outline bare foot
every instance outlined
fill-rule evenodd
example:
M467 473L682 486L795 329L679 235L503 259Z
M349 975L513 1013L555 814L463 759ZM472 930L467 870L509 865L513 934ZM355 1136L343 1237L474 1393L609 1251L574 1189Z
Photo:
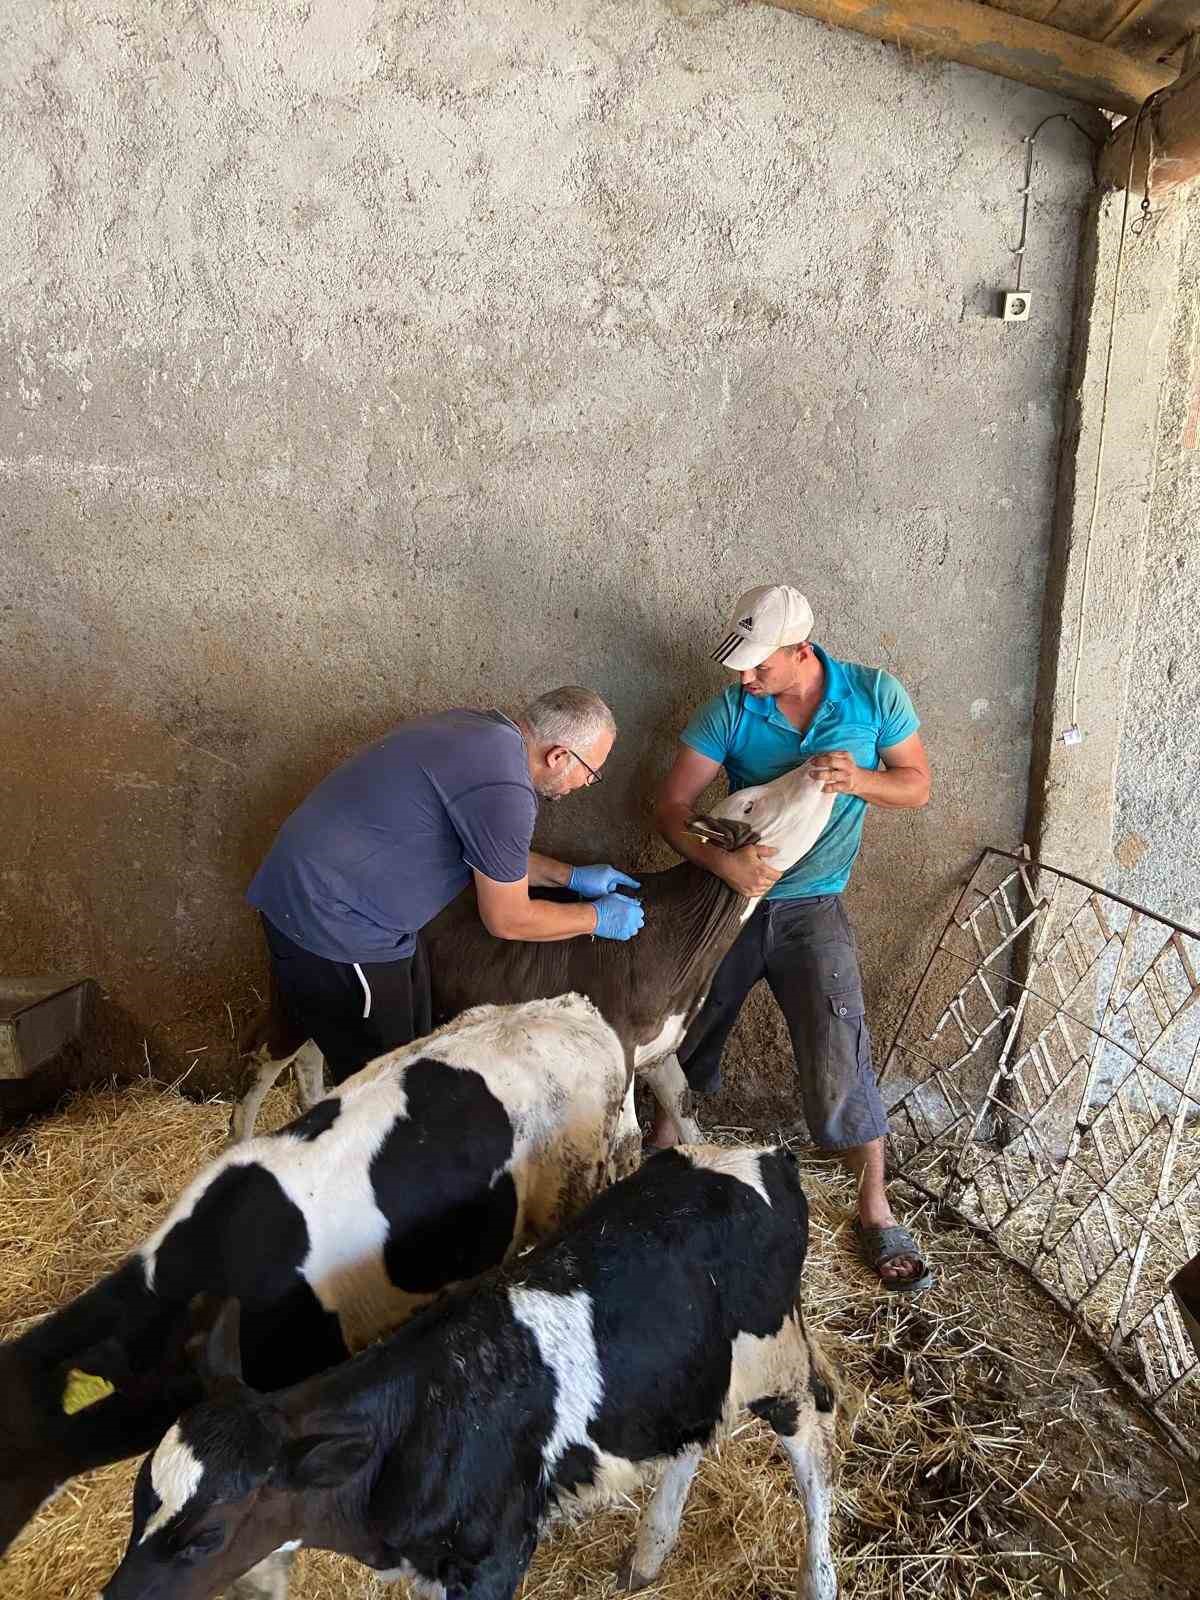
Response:
M882 1281L888 1284L909 1282L920 1278L926 1272L926 1263L917 1255L903 1254L891 1256L886 1261L872 1260L868 1262ZM860 1223L863 1227L890 1228L900 1226L889 1208L877 1214L873 1209L871 1215L860 1215ZM908 1242L914 1243L909 1235Z
M881 1279L886 1281L907 1280L919 1275L920 1261L907 1256L893 1258L879 1265L877 1269Z

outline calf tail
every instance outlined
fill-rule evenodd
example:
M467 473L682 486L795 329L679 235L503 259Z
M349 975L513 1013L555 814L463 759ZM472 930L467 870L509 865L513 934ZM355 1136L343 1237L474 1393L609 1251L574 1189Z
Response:
M842 1387L835 1368L818 1336L807 1330L805 1336L809 1357L809 1387L817 1413L828 1415L838 1412Z

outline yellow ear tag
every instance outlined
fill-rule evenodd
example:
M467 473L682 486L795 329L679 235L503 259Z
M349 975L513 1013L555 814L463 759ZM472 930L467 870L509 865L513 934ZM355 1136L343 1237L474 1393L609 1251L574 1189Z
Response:
M62 1411L68 1415L73 1415L99 1402L115 1392L115 1386L104 1377L83 1372L77 1369L69 1369L62 1399Z

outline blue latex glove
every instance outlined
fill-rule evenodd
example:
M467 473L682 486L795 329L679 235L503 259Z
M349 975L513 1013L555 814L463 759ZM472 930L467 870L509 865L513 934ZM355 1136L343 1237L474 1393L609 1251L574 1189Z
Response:
M597 916L595 937L624 941L635 936L642 928L644 921L644 910L640 901L618 893L611 893L593 901Z
M586 899L594 900L611 893L622 885L636 889L640 887L639 881L619 871L608 863L572 867L567 887Z

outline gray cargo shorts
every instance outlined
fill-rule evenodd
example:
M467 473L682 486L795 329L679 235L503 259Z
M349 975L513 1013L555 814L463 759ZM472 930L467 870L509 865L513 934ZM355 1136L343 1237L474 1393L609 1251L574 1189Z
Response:
M692 1090L700 1094L714 1093L720 1086L720 1063L725 1044L749 991L764 975L786 1019L791 1038L806 1121L816 1146L833 1151L856 1147L887 1135L888 1124L873 1070L855 938L838 894L804 899L761 901L718 969L705 1004L676 1053Z

